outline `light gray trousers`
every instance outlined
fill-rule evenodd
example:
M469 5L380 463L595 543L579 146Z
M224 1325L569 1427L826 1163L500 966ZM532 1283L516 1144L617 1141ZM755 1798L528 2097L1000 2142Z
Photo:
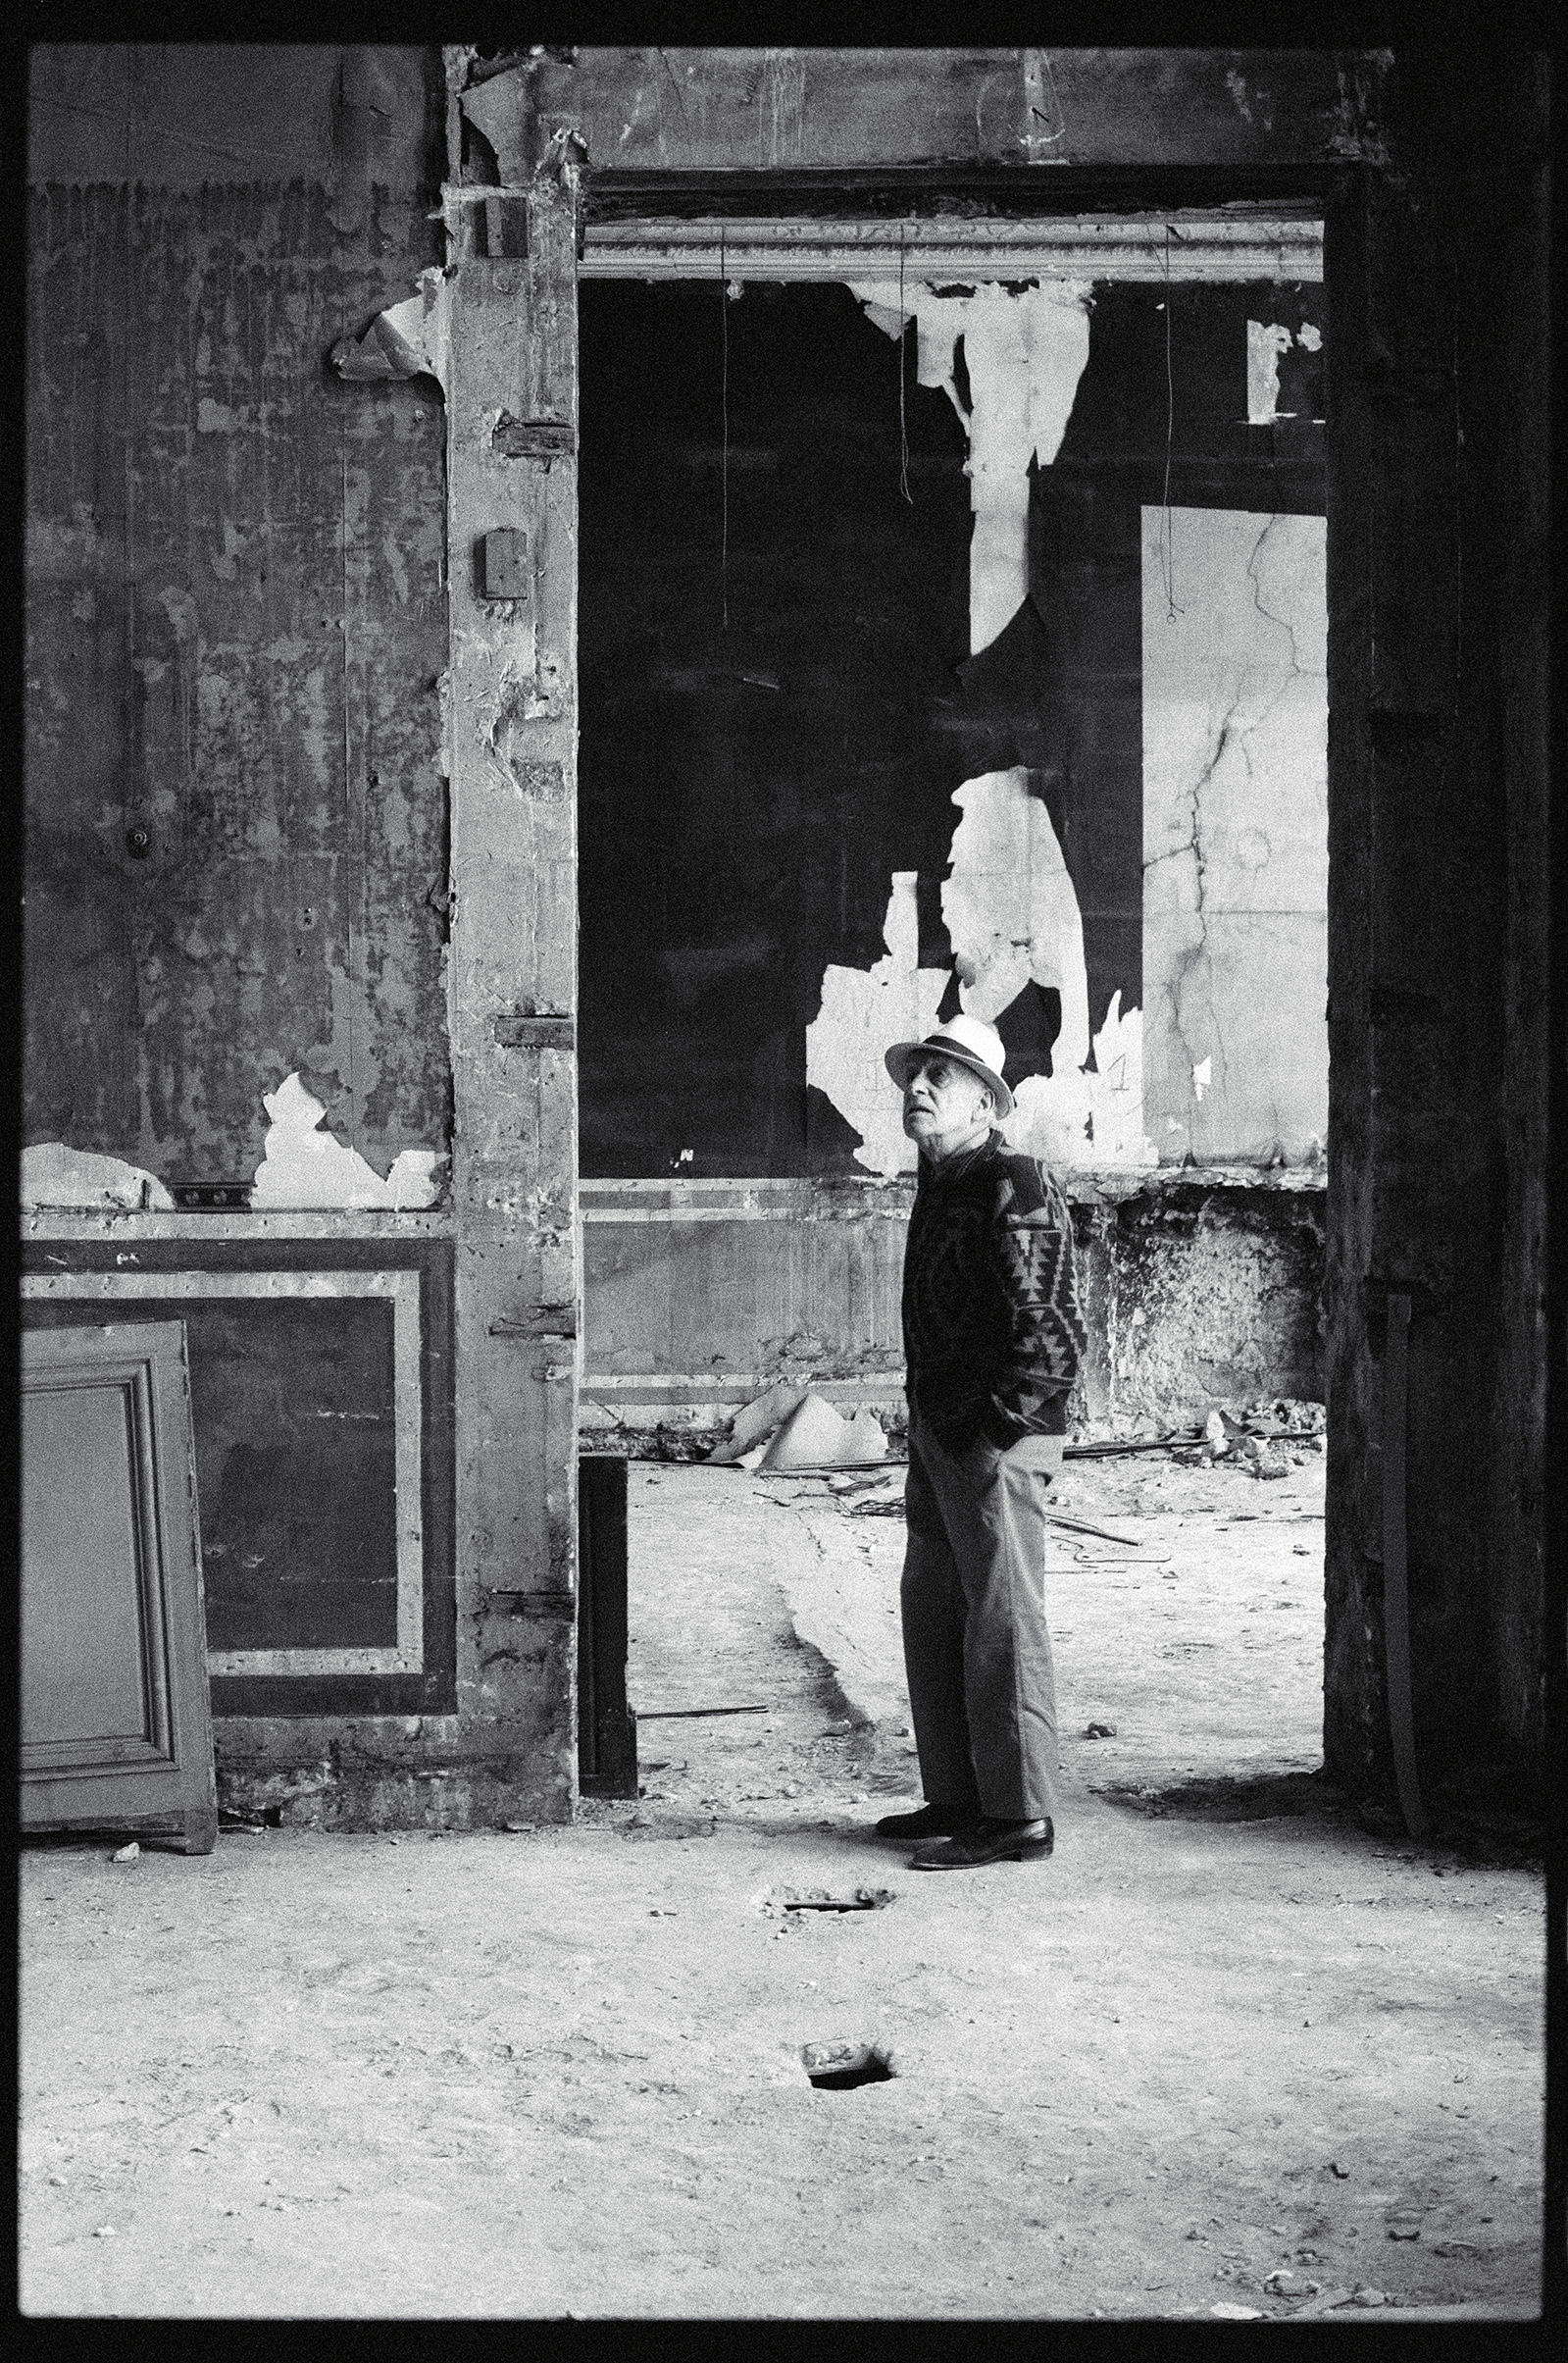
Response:
M925 1798L941 1811L1014 1821L1055 1816L1059 1763L1053 1670L1043 1593L1046 1493L1062 1459L1063 1437L1030 1436L1004 1453L983 1440L957 1460L941 1447L911 1411L906 1490L907 1547L900 1593L906 1671Z

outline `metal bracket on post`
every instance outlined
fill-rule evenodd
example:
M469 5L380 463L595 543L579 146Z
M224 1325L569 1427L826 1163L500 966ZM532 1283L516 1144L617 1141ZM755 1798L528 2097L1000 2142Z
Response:
M1413 1737L1406 1518L1406 1441L1408 1387L1408 1336L1412 1301L1408 1294L1390 1292L1387 1301L1387 1333L1384 1359L1382 1465L1383 1479L1384 1615L1386 1681L1391 1737L1400 1808L1407 1831L1414 1840L1424 1839L1429 1829L1418 1783Z

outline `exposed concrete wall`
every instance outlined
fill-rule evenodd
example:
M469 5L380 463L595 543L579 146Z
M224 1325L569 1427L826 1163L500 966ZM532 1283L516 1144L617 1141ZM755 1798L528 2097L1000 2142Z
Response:
M487 140L503 182L517 182L568 138L597 171L632 177L799 172L843 173L985 165L1153 166L1195 163L1237 170L1292 159L1377 157L1384 56L1368 52L1120 49L645 49L603 47L487 63L483 82L464 94L464 113Z
M846 1410L859 1402L901 1421L903 1366L899 1308L903 1248L913 1183L584 1184L584 1427L599 1450L623 1441L630 1449L659 1425L717 1434L739 1407L777 1380L808 1380ZM1158 1421L1200 1419L1214 1403L1281 1396L1319 1400L1322 1390L1323 1181L1300 1172L1265 1174L1226 1173L1069 1178L1091 1335L1078 1415Z

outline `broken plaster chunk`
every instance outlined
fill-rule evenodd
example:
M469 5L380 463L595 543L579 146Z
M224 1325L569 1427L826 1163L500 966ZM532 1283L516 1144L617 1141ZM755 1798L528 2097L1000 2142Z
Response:
M874 1413L864 1408L847 1422L823 1396L805 1391L801 1401L790 1413L761 1456L757 1465L766 1471L863 1465L885 1459L886 1439ZM749 1463L750 1453L741 1458Z
M164 1184L150 1172L111 1156L76 1151L58 1141L28 1147L22 1155L20 1195L23 1207L64 1207L94 1210L175 1210L175 1200Z
M887 1448L885 1435L876 1415L868 1409L863 1408L854 1413L846 1426L841 1457L845 1465L868 1464L885 1460Z
M808 1391L805 1385L780 1380L736 1413L728 1436L707 1457L712 1464L738 1462L756 1446L765 1445L767 1440L804 1399Z
M346 1149L331 1134L321 1129L326 1110L291 1072L274 1093L262 1096L271 1120L251 1195L252 1207L339 1207L347 1209L416 1210L433 1206L439 1193L433 1174L439 1154L428 1151L400 1151L384 1181L356 1150Z

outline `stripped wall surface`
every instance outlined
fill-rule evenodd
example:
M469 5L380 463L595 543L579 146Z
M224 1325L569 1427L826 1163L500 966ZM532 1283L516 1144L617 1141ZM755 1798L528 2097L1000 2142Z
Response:
M33 49L27 305L26 1004L24 1139L126 1156L167 1181L248 1178L263 1155L264 1095L295 1072L325 1105L331 1130L384 1173L403 1149L445 1155L449 1101L443 976L447 849L438 687L446 647L442 403L429 380L366 388L337 383L326 355L441 252L429 211L438 180L443 91L428 52L240 48Z
M1249 425L1247 320L1260 312L1323 353L1321 287L1098 285L1091 294L907 292L901 408L897 308L886 287L733 283L728 301L715 282L582 287L582 828L583 1172L597 1177L899 1173L913 1168L881 1050L960 1006L999 1023L1020 1106L1014 1134L1068 1168L1180 1162L1192 1145L1144 1120L1144 512L1170 481L1174 511L1280 518L1272 548L1323 530L1322 416ZM1317 792L1282 854L1278 902L1322 910L1322 679L1315 712L1290 710ZM1209 1123L1204 1160L1267 1156L1275 1131ZM1248 601L1247 543L1225 581ZM1307 1161L1323 1113L1285 1148Z

